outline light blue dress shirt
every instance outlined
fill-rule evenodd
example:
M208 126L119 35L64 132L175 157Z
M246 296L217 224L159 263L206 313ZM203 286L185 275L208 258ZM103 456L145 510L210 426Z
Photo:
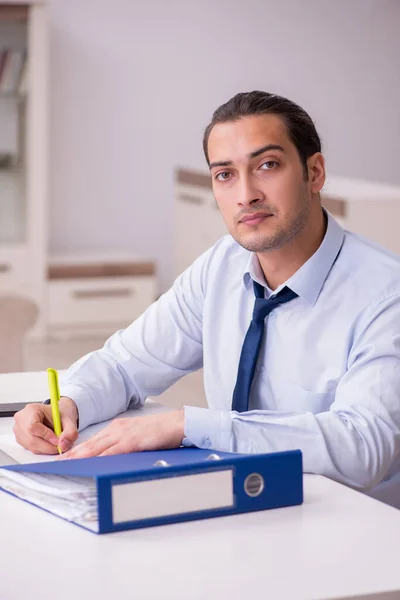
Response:
M61 383L61 394L72 398L78 406L81 429L92 423L108 419L133 406L141 407L148 396L157 396L183 376L203 366L205 391L209 408L185 406L185 445L244 453L269 452L301 448L305 472L321 474L361 490L383 490L383 499L400 507L400 486L395 488L400 472L400 258L368 240L342 229L330 214L326 213L328 220L326 234L318 250L297 272L273 292L277 293L285 284L299 295L290 303L279 305L266 319L264 336L251 389L248 412L236 413L231 410L232 398L243 341L251 320L254 302L252 278L264 286L267 298L272 292L267 286L256 255L244 249L229 236L225 236L199 258L175 281L173 286L126 329L115 333L100 350L91 353L74 363Z

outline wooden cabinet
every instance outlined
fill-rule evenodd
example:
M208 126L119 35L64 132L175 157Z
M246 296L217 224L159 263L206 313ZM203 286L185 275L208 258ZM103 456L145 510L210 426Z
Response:
M155 265L150 261L145 261L133 256L100 256L57 256L51 260L48 270L48 284L47 331L49 337L80 336L110 334L129 325L144 312L147 307L156 299L156 286Z

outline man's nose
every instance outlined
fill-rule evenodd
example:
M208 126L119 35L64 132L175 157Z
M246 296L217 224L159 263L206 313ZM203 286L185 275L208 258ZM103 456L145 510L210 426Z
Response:
M251 177L247 176L242 178L240 184L240 188L238 196L238 204L242 206L249 206L260 201L264 200L264 195L261 189L257 186L255 181Z

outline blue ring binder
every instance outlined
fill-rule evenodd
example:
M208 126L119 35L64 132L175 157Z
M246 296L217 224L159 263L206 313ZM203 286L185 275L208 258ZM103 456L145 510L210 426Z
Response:
M208 450L193 448L181 448L154 452L147 452L23 465L13 465L0 469L0 488L75 524L100 534L138 528L297 505L303 503L302 466L302 455L300 450L263 454L212 453ZM20 487L32 478L46 487L47 495L38 499L33 492L16 490L17 483L9 484L13 477L18 479ZM79 501L70 504L82 509L78 516L68 513L68 498L73 497L68 486L80 489ZM61 503L60 494L65 496Z

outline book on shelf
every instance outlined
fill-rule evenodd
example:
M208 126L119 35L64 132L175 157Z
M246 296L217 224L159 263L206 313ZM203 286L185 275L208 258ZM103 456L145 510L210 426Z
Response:
M25 55L25 60L24 60L18 84L18 88L17 91L19 95L23 96L27 94L28 90L28 61Z
M6 50L2 50L0 53L0 82L1 80L3 75L3 71L4 71L7 58L8 51Z
M25 49L19 49L5 48L0 54L0 93L9 94L20 92L21 82L23 87L26 86L26 73L27 53Z

